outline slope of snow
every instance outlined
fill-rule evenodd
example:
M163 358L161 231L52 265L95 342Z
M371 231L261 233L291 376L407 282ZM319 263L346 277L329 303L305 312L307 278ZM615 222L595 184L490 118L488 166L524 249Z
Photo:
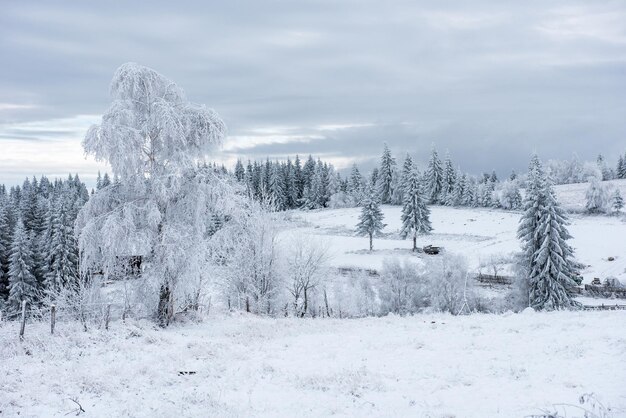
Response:
M289 214L292 221L285 235L298 234L316 238L328 246L333 256L331 263L335 265L379 269L384 259L393 256L416 259L429 256L410 252L411 240L402 240L398 235L401 225L401 208L397 206L383 206L385 228L382 236L374 240L374 252L367 252L368 238L355 236L355 227L360 212L359 208L311 211L294 211ZM418 237L418 247L430 244L444 247L446 251L466 255L471 270L478 270L480 264L489 261L491 257L508 256L520 250L516 234L520 217L518 212L478 208L454 208L439 206L431 206L432 235ZM578 260L588 266L583 272L584 282L589 282L595 277L614 276L626 283L626 224L624 217L606 216L592 216L571 214L569 230L573 237L571 242ZM608 257L614 257L615 261L608 261Z
M586 199L585 195L590 183L575 183L577 184L556 185L555 190L559 201L568 211L581 212L585 210ZM622 197L626 198L626 179L622 179L618 180L614 180L604 181L599 183L609 191L609 197L615 188L619 188Z
M626 312L567 312L464 316L429 315L341 320L275 319L245 316L207 319L205 323L181 325L158 331L150 322L113 323L110 331L81 331L79 324L60 323L55 337L48 335L47 324L28 324L25 342L17 342L17 322L0 325L0 356L3 365L0 380L0 411L7 416L37 417L74 415L77 400L90 417L128 416L143 417L237 416L308 417L330 416L519 417L554 409L553 403L576 405L581 394L593 392L604 405L612 408L615 417L626 415ZM583 416L575 407L559 407L558 411L569 411L567 416Z

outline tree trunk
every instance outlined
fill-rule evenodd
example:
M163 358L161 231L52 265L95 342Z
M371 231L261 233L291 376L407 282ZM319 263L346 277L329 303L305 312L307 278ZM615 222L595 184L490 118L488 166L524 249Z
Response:
M304 317L306 314L308 308L308 304L307 289L308 288L304 287L304 292L303 305L303 309L300 315L302 317Z
M413 238L413 247L412 251L415 252L417 248L416 243L416 236L414 233Z
M160 289L157 316L158 322L161 327L167 327L170 323L173 318L173 295L169 285L166 283L161 285Z
M373 235L371 232L369 235L369 248L371 252L373 249Z
M324 287L324 299L326 311L327 317L329 317L331 316L330 313L328 301L326 289Z

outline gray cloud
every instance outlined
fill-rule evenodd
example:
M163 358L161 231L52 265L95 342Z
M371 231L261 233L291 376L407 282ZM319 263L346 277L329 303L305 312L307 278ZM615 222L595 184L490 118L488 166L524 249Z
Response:
M449 149L455 161L467 171L524 169L530 153L537 151L545 158L568 158L574 151L584 158L594 158L598 151L610 156L626 149L626 5L617 1L544 2L420 2L402 1L383 5L372 0L355 1L256 2L252 0L227 2L150 2L150 6L136 2L7 2L0 17L0 77L0 140L52 140L65 131L45 129L46 121L101 114L108 104L108 84L116 67L131 60L153 67L182 85L191 100L212 106L223 116L233 137L219 157L229 161L236 155L257 158L314 153L346 162L352 157L365 162L377 157L385 140L399 156L408 152L424 157L434 142L442 154ZM348 125L342 129L326 129L325 125ZM0 167L0 182L10 170ZM28 129L36 121L38 129Z

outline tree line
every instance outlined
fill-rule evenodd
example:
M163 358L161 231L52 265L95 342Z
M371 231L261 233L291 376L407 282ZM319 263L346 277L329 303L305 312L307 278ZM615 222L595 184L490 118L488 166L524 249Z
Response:
M88 191L78 175L70 175L67 179L51 181L46 177L26 179L21 186L8 188L0 184L0 306L5 305L11 310L16 310L24 299L30 304L39 304L52 292L76 284L79 274L79 263L78 248L74 228L75 221L80 210L89 197Z

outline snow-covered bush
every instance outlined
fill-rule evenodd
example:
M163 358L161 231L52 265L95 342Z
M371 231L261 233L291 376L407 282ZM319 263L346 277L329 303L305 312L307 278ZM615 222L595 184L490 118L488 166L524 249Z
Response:
M416 264L407 261L401 262L397 259L384 259L380 281L378 283L378 291L380 299L380 313L384 315L388 313L401 314L401 315L418 312L418 310L429 305L428 283L425 277Z
M278 241L278 229L270 214L257 207L250 214L233 220L226 226L217 231L210 247L210 258L214 275L218 278L222 294L226 298L228 308L260 314L272 315L282 309L285 298L285 278L284 257L281 257Z
M473 281L468 278L467 263L465 258L459 255L445 254L441 257L429 259L426 268L425 274L429 280L429 286L428 290L431 307L438 311L448 312L455 315L460 313L464 308L464 304L467 300L467 312L471 311L475 302L475 296L473 288Z
M331 195L328 205L328 207L332 209L336 209L356 207L358 203L357 198L352 194L343 191L339 191Z
M500 184L499 188L495 193L499 206L504 209L510 210L514 210L521 209L522 205L522 199L520 191L519 183L516 178L515 180L508 180Z
M373 283L374 279L362 272L356 272L345 277L336 277L328 287L328 297L329 309L331 316L340 318L347 317L361 317L378 315L380 310L380 303L377 297Z
M609 199L607 191L604 185L601 184L596 177L591 177L589 185L585 195L586 201L585 209L587 213L595 214L600 213L606 213L609 208Z

